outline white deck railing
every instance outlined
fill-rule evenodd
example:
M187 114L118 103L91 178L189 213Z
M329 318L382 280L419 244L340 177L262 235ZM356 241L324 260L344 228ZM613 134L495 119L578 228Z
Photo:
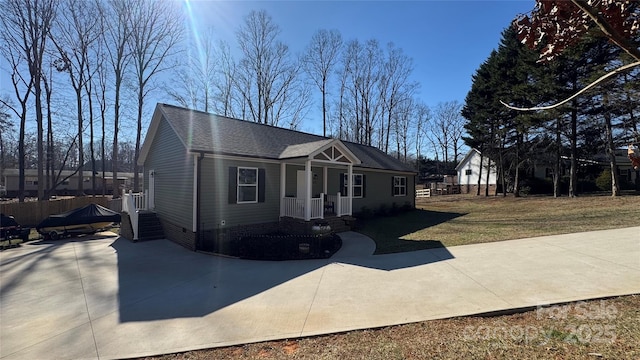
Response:
M281 216L286 217L290 217L302 219L305 219L305 198L285 197L281 199ZM311 214L310 219L324 219L324 199L322 194L320 198L312 198L310 208L311 206Z
M300 218L304 219L304 199L301 199L293 197L284 197L281 201L282 207L281 216L291 217L296 218Z
M340 204L337 206L336 215L338 216L351 215L352 213L352 204L349 198L350 197L342 197L339 193L337 197L338 199L337 204Z
M327 195L327 202L332 202L334 205L334 209L336 216L343 216L352 214L351 210L351 203L348 197L343 196L339 193L336 195Z
M311 219L323 219L324 217L324 198L323 194L318 198L312 198L311 201Z
M431 190L429 189L419 189L417 190L416 191L416 198L427 198L431 196Z
M128 213L133 231L134 235L134 241L138 240L138 236L139 232L138 225L139 222L138 217L138 212L141 210L146 210L148 207L148 196L147 192L143 193L133 193L130 191L129 193L123 192L122 203L122 211Z

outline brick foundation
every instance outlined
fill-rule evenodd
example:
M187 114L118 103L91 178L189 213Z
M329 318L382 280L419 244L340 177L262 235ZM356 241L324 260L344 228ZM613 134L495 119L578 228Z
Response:
M476 184L474 185L460 185L460 193L463 194L473 194L473 195L477 194L478 185ZM496 189L496 185L495 184L491 184L490 186L489 184L489 194L491 195L495 194ZM480 188L480 194L481 196L485 194L486 185L481 185Z
M163 230L166 238L170 240L191 250L196 250L196 236L194 232L190 230L165 220L160 216L160 221L162 224Z

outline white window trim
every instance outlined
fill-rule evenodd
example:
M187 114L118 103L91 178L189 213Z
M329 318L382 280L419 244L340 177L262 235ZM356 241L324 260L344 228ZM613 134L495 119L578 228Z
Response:
M394 176L394 197L406 197L407 195L407 177L403 176ZM404 179L404 185L396 185L396 179ZM396 188L397 188L401 189L400 194L396 195Z
M258 168L252 167L241 167L237 167L236 189L237 193L236 194L236 198L237 204L249 204L258 203L259 196L258 192L259 188L258 186L259 178L259 173ZM240 184L240 169L250 170L254 170L256 174L256 180L255 184ZM240 201L240 187L255 187L255 200L249 201Z
M363 179L363 174L359 173L353 173L352 175L354 179L357 175L358 176L362 177L361 185L354 185L353 188L353 194L352 198L363 198L364 188ZM343 173L344 183L344 189L342 189L346 191L346 194L348 194L348 173ZM360 196L356 196L355 193L355 188L357 188L358 187L361 189L360 194Z

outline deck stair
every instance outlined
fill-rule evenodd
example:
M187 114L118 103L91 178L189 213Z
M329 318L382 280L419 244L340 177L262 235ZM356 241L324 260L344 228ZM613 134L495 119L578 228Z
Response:
M139 240L146 240L161 239L165 237L161 222L156 213L151 211L139 211L138 216L139 221L138 225L139 233Z
M354 218L347 216L339 217L332 216L326 217L321 221L327 222L330 226L332 231L338 233L340 232L351 231L351 227L353 223Z

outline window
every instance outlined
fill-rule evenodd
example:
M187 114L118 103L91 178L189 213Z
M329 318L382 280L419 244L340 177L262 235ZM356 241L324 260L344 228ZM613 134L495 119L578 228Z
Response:
M406 196L406 192L407 178L402 176L394 176L393 179L393 196Z
M353 198L360 198L364 197L364 174L353 174ZM348 196L348 174L344 172L343 177L343 196Z
M472 175L472 169L466 169L465 171L465 175Z
M237 203L254 203L258 202L258 168L252 168L238 167L237 174Z

